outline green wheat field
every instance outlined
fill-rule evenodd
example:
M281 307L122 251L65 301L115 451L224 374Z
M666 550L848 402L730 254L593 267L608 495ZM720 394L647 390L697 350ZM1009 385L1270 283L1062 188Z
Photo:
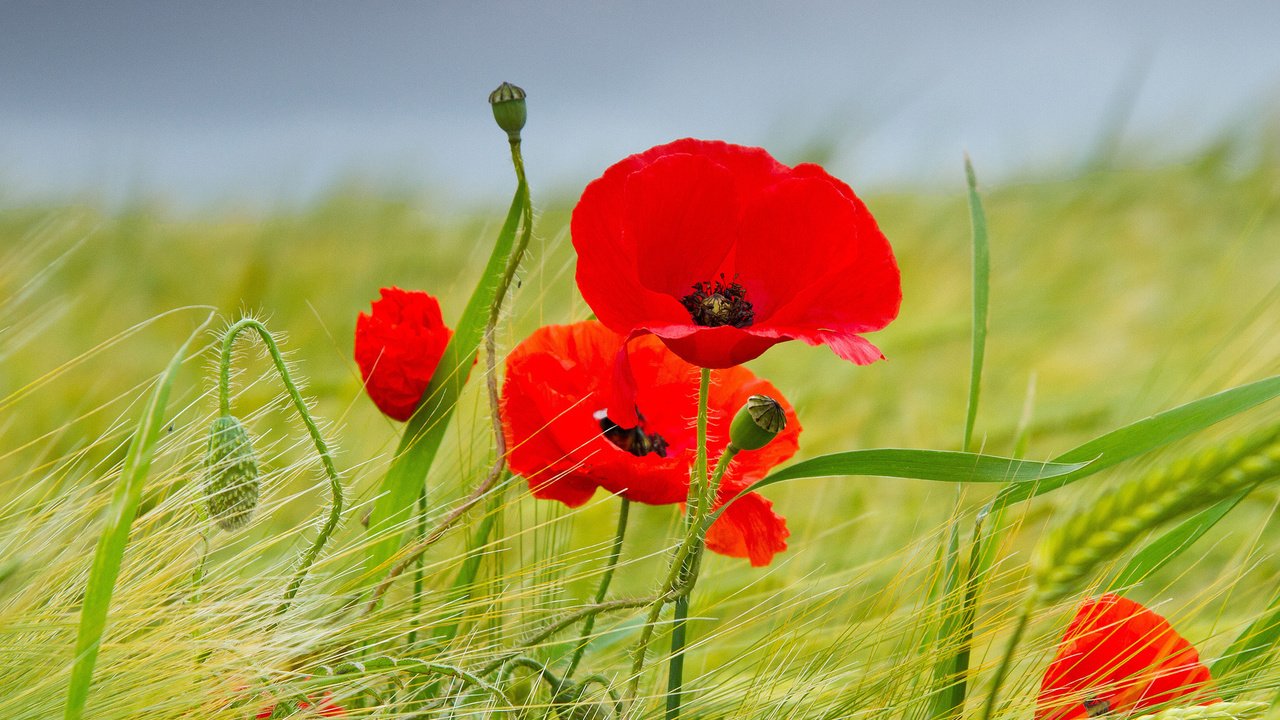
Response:
M561 673L582 627L542 631L591 603L610 549L619 501L603 492L578 510L534 498L516 477L467 511L373 606L360 579L372 537L363 525L404 428L381 415L365 395L351 351L356 317L388 285L439 296L446 322L456 324L498 236L506 207L453 207L416 194L344 186L302 208L259 215L176 213L146 199L110 212L91 202L7 205L0 209L0 718L22 720L65 716L84 608L105 600L91 573L121 483L137 472L137 451L153 455L145 471L85 700L83 718L228 718L320 716L298 702L325 698L356 718L661 718L666 682L667 625L659 624L633 705L612 701L625 695L644 608L600 612L577 679L598 675L569 702L538 676L539 665ZM1165 615L1211 667L1222 699L1280 718L1280 534L1275 463L1220 499L1193 490L1169 513L1146 519L1116 517L1116 496L1158 494L1163 470L1212 486L1216 476L1178 459L1225 452L1279 424L1280 322L1280 152L1274 143L1231 138L1178 163L1104 165L996 185L982 183L982 157L973 158L989 232L989 327L971 452L1048 462L1119 427L1251 383L1255 393L1211 423L1198 414L1180 426L1149 426L1130 456L1077 457L1107 465L1077 482L983 516L981 552L971 553L979 513L1006 485L843 475L792 480L764 490L790 526L789 548L766 567L709 554L691 604L684 718L981 718L1010 640L1028 620L990 710L994 718L1031 718L1044 670L1077 604L1089 595L1116 589ZM796 460L862 448L962 449L973 346L973 233L962 158L929 190L864 195L900 262L904 299L899 319L872 338L888 360L859 368L822 349L786 342L749 365L788 396L805 428ZM329 446L346 496L340 523L283 613L280 600L330 509L329 478L262 344L245 335L236 345L231 404L252 437L262 475L261 502L246 527L223 532L207 516L200 482L214 417L220 332L244 315L259 319L276 337ZM537 327L591 316L574 283L575 258L567 227L576 196L543 197L532 164L533 235L496 329L497 360ZM427 477L425 524L434 526L469 495L495 461L482 350ZM676 507L636 505L609 598L640 598L656 589L682 521ZM1073 550L1106 535L1116 541L1085 560ZM171 377L159 378L190 336ZM965 622L966 584L977 594Z

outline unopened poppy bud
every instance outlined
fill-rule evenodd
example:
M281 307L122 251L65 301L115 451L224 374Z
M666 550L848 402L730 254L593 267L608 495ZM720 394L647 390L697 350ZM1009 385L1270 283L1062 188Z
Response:
M752 395L732 420L730 431L730 445L738 450L754 450L762 448L774 439L786 426L786 415L780 403L772 398L762 395Z
M260 491L259 470L250 438L242 423L235 417L224 415L215 420L211 429L205 469L204 490L207 509L211 518L224 530L232 530L241 527L249 521L258 502Z
M495 119L500 128L507 132L511 142L520 142L520 133L525 124L527 118L526 97L525 91L519 87L504 81L489 97Z

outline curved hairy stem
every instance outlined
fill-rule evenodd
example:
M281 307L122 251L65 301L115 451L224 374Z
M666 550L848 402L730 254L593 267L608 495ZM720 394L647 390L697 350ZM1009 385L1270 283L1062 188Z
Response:
M220 408L223 415L230 415L230 368L234 344L240 333L247 330L256 332L266 347L282 381L315 446L330 484L332 503L326 520L315 540L302 555L296 570L275 613L279 615L286 611L299 590L311 566L339 524L343 507L343 489L328 446L290 374L281 352L270 331L258 319L244 318L233 324L225 333L221 356L219 378L219 394Z

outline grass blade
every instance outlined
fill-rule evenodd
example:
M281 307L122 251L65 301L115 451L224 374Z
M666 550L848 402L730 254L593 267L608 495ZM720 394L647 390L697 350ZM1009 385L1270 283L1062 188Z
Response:
M1002 491L992 503L997 509L1059 488L1200 431L1270 400L1280 394L1280 374L1193 401L1126 426L1101 436L1055 458L1053 462L1062 463L1093 461L1075 472L1047 477L1042 483L1011 485Z
M1280 593L1276 593L1266 611L1245 629L1231 644L1220 659L1211 666L1211 676L1222 683L1224 698L1230 699L1247 686L1253 675L1268 667L1266 661L1280 642Z
M795 479L844 476L874 476L954 482L1027 483L1077 472L1089 463L1085 462L1064 463L1028 461L996 456L962 452L912 449L882 448L828 454L797 463L763 478L742 491L737 497L777 483ZM711 519L718 518L728 503L713 513Z
M521 181L482 275L446 348L420 408L408 422L391 465L381 484L371 515L369 532L385 535L369 546L365 569L373 578L400 546L401 533L392 530L405 525L432 464L482 341L489 312L500 286L514 242L521 215L528 200L528 187Z
M141 500L143 489L158 438L165 423L164 415L172 383L192 343L215 317L211 314L188 338L170 361L158 380L129 443L119 479L106 518L106 524L99 538L83 601L76 645L76 652L64 712L64 720L77 720L82 717L89 693L101 639L105 630L112 596L128 541L130 528Z
M976 178L970 159L965 156L965 168L972 228L972 271L973 293L971 355L971 367L967 411L962 450L966 452L971 451L972 437L976 418L985 353L985 345L988 327L990 258L986 217L976 187Z
M952 519L946 552L948 558L946 589L938 640L940 659L935 667L930 718L953 718L962 714L967 689L965 678L968 672L973 617L969 610L971 604L976 603L977 562L970 562L963 584L960 579L959 513ZM961 449L966 452L971 450L979 400L988 328L990 259L988 229L985 214L977 188L976 177L970 158L966 155L964 162L971 222L972 270L971 366L966 418ZM980 541L979 532L975 532L973 554L978 555ZM953 635L960 635L959 644L953 644Z
M1132 558L1110 585L1114 588L1123 588L1138 584L1189 548L1233 509L1249 493L1245 492L1224 500L1194 515L1146 546Z
M964 452L912 449L883 448L851 451L825 455L799 462L772 474L752 485L750 491L783 481L804 478L860 475L920 479L947 482L1025 483L1068 475L1087 467L1089 461L1055 462L1040 462Z

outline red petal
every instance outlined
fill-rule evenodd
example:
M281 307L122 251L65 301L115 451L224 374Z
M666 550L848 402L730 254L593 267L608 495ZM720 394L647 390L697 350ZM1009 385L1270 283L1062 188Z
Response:
M696 283L716 277L724 268L724 262L733 244L741 207L733 178L729 171L705 157L679 154L664 157L629 176L625 190L625 230L627 242L634 244L639 278L644 287L677 300L691 293ZM688 313L681 306L680 315L687 319ZM621 333L628 329L613 328Z
M688 330L681 329L674 333L670 327L652 330L673 352L691 364L706 368L726 368L741 364L759 356L772 346L787 339L783 336L770 336L730 326L712 327L699 327L690 325Z
M901 300L900 277L890 246L866 208L843 193L835 180L826 175L812 176L781 182L752 201L737 250L736 268L757 313L756 324L768 327L802 327L864 332L882 328L896 317ZM801 246L804 252L781 250Z
M765 566L771 562L775 554L786 549L786 538L790 535L784 519L772 511L772 503L757 493L749 493L732 503L708 530L706 544L708 549L727 556L749 558L752 566ZM741 487L727 487L722 494L723 501L732 498Z
M1135 602L1113 594L1107 594L1083 603L1065 634L1058 651L1045 674L1037 701L1036 720L1058 720L1087 717L1084 700L1093 699L1108 702L1112 713L1123 714L1165 703L1206 689L1211 683L1208 669L1201 663L1194 647L1177 633L1163 617ZM1219 701L1198 695L1195 699L1201 705Z
M372 303L370 314L361 313L357 318L354 355L364 381L366 392L383 413L397 420L408 420L416 409L431 380L452 332L443 322L438 301L427 293L419 291L406 291L394 287L381 289L381 299Z

